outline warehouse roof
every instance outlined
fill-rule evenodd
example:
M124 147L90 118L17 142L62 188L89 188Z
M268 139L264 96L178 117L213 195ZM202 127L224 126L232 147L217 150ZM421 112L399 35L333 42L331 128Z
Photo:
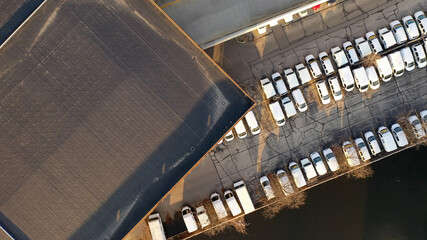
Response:
M150 0L117 0L111 1L71 0L46 1L46 3L0 48L0 224L17 239L120 239L164 197L176 183L182 179L241 116L251 108L253 101L190 39Z

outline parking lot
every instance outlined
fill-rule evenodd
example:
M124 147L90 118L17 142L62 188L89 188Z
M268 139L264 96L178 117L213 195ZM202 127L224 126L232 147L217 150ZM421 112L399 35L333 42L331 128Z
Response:
M311 152L320 151L324 148L341 145L345 139L360 137L368 130L375 130L381 125L389 126L396 121L398 116L423 110L426 106L426 68L416 69L388 82L381 82L380 89L360 93L356 88L351 92L344 92L343 100L322 106L313 83L303 87L302 91L308 104L308 110L288 119L283 127L276 126L266 105L270 102L264 98L258 81L263 77L270 77L271 73L291 67L303 61L304 57L310 54L317 56L320 51L330 52L331 47L342 46L343 42L362 36L368 31L376 31L380 28L388 25L389 20L399 19L418 10L427 10L427 3L419 1L385 1L381 4L364 1L348 1L338 4L334 9L328 10L290 24L273 28L265 35L258 37L256 33L248 38L253 40L241 45L233 40L208 50L211 55L256 101L257 105L254 111L262 129L261 133L255 136L250 135L244 139L236 138L232 141L221 144L205 158L201 164L186 178L181 187L173 190L170 196L161 203L157 210L164 220L167 215L171 216L185 204L195 204L208 197L213 192L232 187L233 182L243 179L247 184L253 199L258 199L259 177L274 172L280 168L286 168L290 161L296 161L309 156ZM300 24L304 29L303 36L296 38L289 30ZM174 233L166 226L167 235ZM284 37L288 41L283 43ZM310 25L305 21L311 21Z

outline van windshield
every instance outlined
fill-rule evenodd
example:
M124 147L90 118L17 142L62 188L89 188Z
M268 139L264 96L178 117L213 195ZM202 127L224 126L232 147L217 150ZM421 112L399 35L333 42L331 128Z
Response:
M354 86L354 84L350 84L349 86L348 84L346 88L349 89L353 88Z
M258 126L254 128L253 127L252 132L255 132L259 130L261 128Z
M218 200L218 196L216 194L215 196L211 198L212 202L217 201Z
M233 197L232 193L229 193L225 195L225 198L228 199L232 197Z
M282 119L276 122L279 124L281 124L285 122L285 119Z

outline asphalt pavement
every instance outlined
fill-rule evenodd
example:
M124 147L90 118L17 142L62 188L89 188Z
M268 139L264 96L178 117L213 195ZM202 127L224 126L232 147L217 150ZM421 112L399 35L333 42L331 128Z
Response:
M413 113L427 108L426 101L427 84L426 80L427 68L416 69L388 82L382 82L378 90L369 90L365 93L361 93L356 89L349 93L344 93L344 100L332 103L326 106L321 105L313 84L301 89L308 103L309 110L289 119L283 127L277 127L272 119L258 82L261 77L269 76L276 71L281 71L302 61L307 54L317 55L322 51L330 52L330 48L364 35L368 31L375 31L387 25L391 20L399 19L418 10L427 10L427 1L407 1L385 0L379 1L357 0L347 0L323 11L289 24L276 26L264 35L247 34L248 41L244 44L231 40L206 51L255 99L257 105L254 111L262 127L261 134L243 139L236 139L231 142L220 145L203 160L206 167L196 168L185 180L182 201L171 204L167 201L162 202L156 210L160 213L163 219L174 218L174 213L184 204L196 205L213 192L232 187L233 182L243 179L248 185L253 199L260 199L258 177L274 172L280 168L285 168L289 162L307 157L311 152L320 151L324 148L339 145L346 139L360 137L363 132L374 129L381 125L389 126L397 120L397 116L407 113ZM186 180L194 176L209 176L209 178L199 178L198 182ZM167 233L177 232L168 230L168 224L165 224Z

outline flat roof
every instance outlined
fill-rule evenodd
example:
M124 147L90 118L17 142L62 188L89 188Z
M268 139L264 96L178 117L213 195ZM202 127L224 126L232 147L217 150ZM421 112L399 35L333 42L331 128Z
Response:
M134 225L150 212L175 184L187 174L225 133L254 105L253 101L181 30L152 1L130 0L120 1L59 0L46 2L0 49L0 183L0 224L16 239L122 239Z
M230 34L268 19L281 14L292 8L294 8L313 1L309 0L235 0L200 0L196 1L190 0L182 0L178 1L170 0L158 0L157 3L184 31L200 45L203 46Z

